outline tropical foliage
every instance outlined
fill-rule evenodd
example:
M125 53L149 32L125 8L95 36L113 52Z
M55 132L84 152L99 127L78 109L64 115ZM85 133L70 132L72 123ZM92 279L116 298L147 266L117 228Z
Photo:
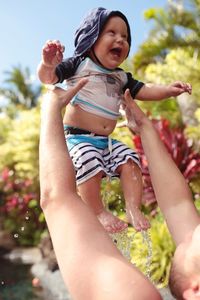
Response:
M39 242L40 236L46 226L44 220L43 215L39 206L38 150L40 118L39 109L36 105L38 100L34 92L32 86L28 84L28 78L24 77L29 75L28 69L24 74L19 70L15 68L12 72L7 72L11 76L6 81L10 84L10 88L1 89L1 94L7 97L8 102L3 104L0 117L0 150L1 154L0 159L0 201L1 221L4 228L11 232L16 239L17 243L23 245L35 245Z
M4 100L5 104L1 107L1 111L5 111L8 114L12 116L16 116L19 109L29 109L33 107L36 107L38 98L41 92L41 86L36 86L33 82L32 77L28 68L23 69L19 66L20 67L15 67L10 71L5 71L6 78L3 87L0 88L0 94Z
M13 169L4 168L0 175L0 209L1 219L3 227L11 233L15 239L17 244L21 245L30 246L39 244L41 234L46 227L43 214L41 211L39 204L39 194L33 191L33 181L29 179L20 179L14 175L15 173Z
M35 108L27 111L18 111L18 118L12 119L7 116L3 116L0 120L2 126L0 129L0 138L2 142L0 146L0 150L1 154L0 159L0 171L6 166L14 170L17 177L24 178L31 178L38 187L38 156L39 134L39 126L40 122L39 109Z
M164 8L151 8L145 12L144 16L147 20L151 20L154 24L154 25L148 37L145 42L141 45L138 52L133 58L133 63L136 70L141 70L151 63L162 62L166 55L170 50L180 48L187 49L189 48L194 50L197 56L200 43L200 4L198 0L169 0L168 5Z
M185 131L186 135L194 141L194 145L198 152L199 150L200 152L200 108L198 108L194 114L194 118L195 117L197 121L196 126L191 126L193 125L188 126Z
M171 155L174 161L188 182L189 184L194 178L195 180L199 174L200 176L200 154L194 151L190 142L185 136L184 133L183 128L170 128L170 123L166 120L152 120L153 123L159 134L162 141L166 147L166 148ZM156 201L148 169L148 163L142 147L141 141L140 137L136 135L137 136L132 137L137 151L140 155L142 167L144 187L144 203L153 205Z

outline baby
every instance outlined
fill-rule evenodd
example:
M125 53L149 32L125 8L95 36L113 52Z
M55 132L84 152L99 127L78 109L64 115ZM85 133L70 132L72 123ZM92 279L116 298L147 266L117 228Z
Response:
M42 83L53 84L66 80L69 86L74 85L80 78L87 77L88 81L81 91L77 94L66 108L63 120L67 146L75 168L77 185L82 199L90 206L106 230L111 233L121 231L126 228L127 224L105 209L100 192L101 180L103 176L119 177L121 182L126 204L127 220L139 231L148 229L150 224L140 210L142 195L142 177L139 158L136 152L120 142L109 137L116 125L119 114L120 105L123 99L124 90L129 89L132 97L139 100L161 100L173 96L177 96L185 92L191 93L191 85L178 81L168 85L145 84L133 78L131 73L126 73L119 67L129 54L131 43L131 35L130 28L127 18L119 11L111 11L100 7L89 12L75 33L75 51L73 56L63 61L64 46L58 41L47 41L43 48L42 60L38 68L38 75Z

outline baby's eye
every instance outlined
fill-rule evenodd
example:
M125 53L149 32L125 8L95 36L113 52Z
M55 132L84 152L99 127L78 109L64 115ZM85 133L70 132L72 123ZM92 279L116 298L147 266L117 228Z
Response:
M125 34L121 36L123 37L122 38L125 40L129 39L128 38L126 34Z
M107 32L111 35L114 35L115 34L114 30L110 30Z

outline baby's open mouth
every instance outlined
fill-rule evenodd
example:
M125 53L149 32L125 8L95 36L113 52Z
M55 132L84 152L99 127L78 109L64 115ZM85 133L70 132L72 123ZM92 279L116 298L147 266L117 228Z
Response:
M111 53L118 56L119 57L120 57L122 50L121 48L117 47L116 48L112 48L110 51Z

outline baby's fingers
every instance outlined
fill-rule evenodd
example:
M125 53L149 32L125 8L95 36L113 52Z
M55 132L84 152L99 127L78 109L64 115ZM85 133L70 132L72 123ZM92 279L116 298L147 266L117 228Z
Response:
M187 83L186 82L186 87L185 88L186 92L189 92L187 93L192 94L192 88L191 84Z

